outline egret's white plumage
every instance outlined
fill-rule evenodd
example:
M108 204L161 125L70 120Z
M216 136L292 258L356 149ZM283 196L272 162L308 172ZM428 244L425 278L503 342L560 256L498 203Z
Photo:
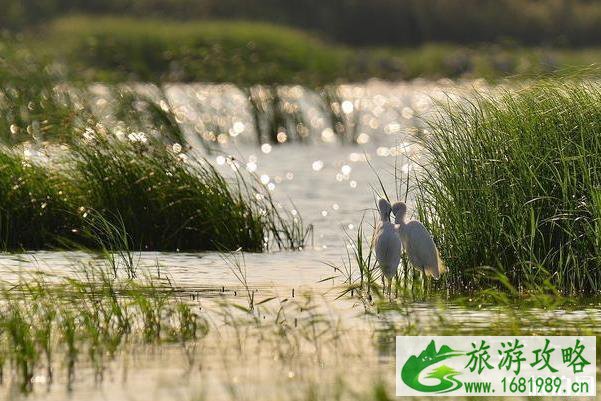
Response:
M397 202L392 206L392 210L395 217L395 223L402 243L405 251L410 262L414 267L438 279L445 269L435 244L430 234L421 222L414 220L405 223L405 217L407 209L405 203L401 202Z
M394 224L390 220L391 206L389 202L383 198L378 201L378 207L381 220L377 223L374 235L374 245L377 261L385 277L389 279L389 292L392 278L396 275L398 266L400 262L401 250L401 240Z

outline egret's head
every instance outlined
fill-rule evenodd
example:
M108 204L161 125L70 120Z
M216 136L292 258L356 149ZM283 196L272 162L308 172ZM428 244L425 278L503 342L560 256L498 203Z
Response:
M378 208L380 215L383 219L388 219L389 221L391 210L391 206L389 202L385 199L381 198L378 202Z
M407 210L406 204L403 202L395 202L392 206L392 212L395 217L395 221L397 224L403 221L406 214Z

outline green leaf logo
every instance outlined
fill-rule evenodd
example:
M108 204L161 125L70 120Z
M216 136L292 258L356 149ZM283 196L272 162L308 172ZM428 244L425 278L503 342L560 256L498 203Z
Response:
M462 386L462 382L455 377L461 373L446 365L442 365L429 372L425 377L431 379L438 379L439 383L434 385L425 385L419 381L420 374L429 367L440 362L453 357L464 355L464 352L454 350L444 344L437 352L435 342L433 339L426 348L417 357L413 355L408 358L401 371L401 378L406 385L417 391L431 393L444 393L454 391L458 389Z

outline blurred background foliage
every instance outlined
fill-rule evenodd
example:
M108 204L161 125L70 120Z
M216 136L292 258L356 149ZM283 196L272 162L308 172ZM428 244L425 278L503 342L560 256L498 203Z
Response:
M484 78L492 80L510 76L540 75L586 68L601 61L601 2L589 0L303 0L92 0L1 0L3 9L0 15L0 63L11 57L26 48L35 58L49 60L70 80L171 82L178 81L231 82L242 86L258 84L299 84L319 86L334 82L362 81L373 77L388 80L455 78Z
M182 20L213 19L239 19L262 21L288 25L316 32L329 39L352 45L366 45L411 46L431 42L474 43L508 41L523 45L598 46L601 39L601 2L595 0L345 0L130 0L2 0L3 11L0 15L0 27L18 30L44 22L52 18L70 13L85 14L103 14L169 18Z

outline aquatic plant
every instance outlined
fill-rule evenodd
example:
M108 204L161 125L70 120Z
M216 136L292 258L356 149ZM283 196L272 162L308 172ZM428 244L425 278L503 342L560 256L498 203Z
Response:
M177 144L184 146L186 145L186 140L174 113L170 105L163 92L154 86L150 86L155 97L140 92L135 87L118 87L114 88L115 100L113 105L115 109L115 117L126 126L128 130L136 132L140 131L152 135L155 139L172 145Z
M449 268L443 285L454 291L471 290L497 284L482 267L487 266L501 273L512 287L520 291L536 286L552 286L567 294L597 293L601 289L600 228L601 148L601 93L596 85L591 83L558 80L538 83L517 92L505 93L497 97L477 96L475 100L452 105L430 128L431 133L421 141L429 154L423 175L419 178L417 203L420 218L431 231Z
M31 391L33 374L41 367L46 367L45 376L51 383L56 362L54 355L64 358L68 388L73 383L78 363L90 362L96 373L96 378L101 381L104 363L113 358L118 350L139 340L145 343L153 343L198 341L208 334L208 322L197 314L176 292L170 279L156 277L146 274L142 280L121 279L113 276L107 264L81 266L80 278L66 277L51 277L39 272L24 277L17 283L3 284L0 290L0 354L3 368L14 370L23 391Z
M298 87L288 87L266 86L262 85L249 88L245 90L248 100L258 144L268 143L281 144L287 142L304 142L308 139L309 133L301 105L296 97L300 96L299 91L303 91Z
M360 120L362 113L360 109L355 105L352 111L347 113L343 108L343 98L340 92L340 86L330 86L323 87L320 93L326 114L329 116L331 128L338 137L342 143L347 143L356 144L359 133L360 124Z
M168 146L141 133L131 133L128 139L113 138L103 130L88 128L82 140L73 139L67 153L55 161L46 157L34 158L7 148L0 148L0 249L44 249L52 247L70 247L83 245L92 249L191 250L213 249L262 251L271 245L284 249L298 249L304 246L312 227L304 228L302 218L279 210L267 190L256 176L247 175L235 167L234 177L226 178L207 161L189 156L173 146Z
M50 169L37 163L33 158L29 158L21 151L0 147L0 249L37 249L57 246L61 240L71 238L75 234L71 231L78 227L78 217L70 212L74 210L71 184L65 176L55 169Z
M272 244L282 248L301 248L308 236L299 216L288 216L276 208L268 191L256 177L243 175L234 160L228 160L236 173L227 179L205 160L189 155L182 131L167 101L156 87L154 97L132 87L114 88L116 100L109 104L113 112L106 124L100 123L85 100L77 100L82 94L72 88L63 88L60 97L55 93L59 80L42 66L26 66L26 60L13 60L16 64L0 65L0 76L6 75L13 86L3 89L14 98L0 97L0 135L10 146L23 141L23 155L10 148L0 148L0 249L36 249L77 244L102 249L116 247L149 250L196 250L213 249L262 251ZM37 135L36 122L50 125L44 136ZM120 238L111 237L105 227L120 228Z
M130 239L132 247L146 250L161 249L165 250L202 249L242 249L258 251L263 249L264 239L268 234L258 206L241 181L232 185L208 163L177 152L140 133L130 134L130 140L117 140L97 133L92 143L82 142L75 143L70 152L72 181L79 183L79 188L85 200L84 207L96 211L113 224L122 224Z

